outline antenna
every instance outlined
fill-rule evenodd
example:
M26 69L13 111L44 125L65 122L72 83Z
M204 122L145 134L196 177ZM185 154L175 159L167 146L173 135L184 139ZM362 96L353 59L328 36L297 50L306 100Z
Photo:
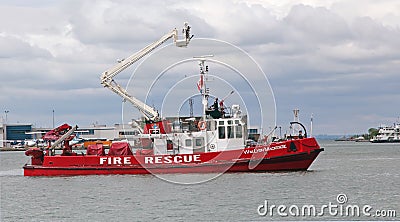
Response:
M206 121L206 110L208 106L208 101L209 91L207 87L206 86L206 82L208 71L208 66L205 66L205 62L207 59L207 57L213 57L213 55L202 55L204 56L200 56L192 57L198 59L199 59L200 75L200 80L197 86L202 96L203 114L203 121Z
M190 114L190 118L191 117L195 116L193 114L193 98L190 98L189 101Z
M312 138L313 130L313 113L311 114L311 118L310 131L310 135Z
M294 118L294 122L299 122L299 110L300 109L296 108L293 110ZM295 135L296 135L296 132L295 132L297 129L296 130L294 126L292 129L292 134Z
M294 120L295 122L299 122L299 108L298 110L297 108L293 110L294 116Z

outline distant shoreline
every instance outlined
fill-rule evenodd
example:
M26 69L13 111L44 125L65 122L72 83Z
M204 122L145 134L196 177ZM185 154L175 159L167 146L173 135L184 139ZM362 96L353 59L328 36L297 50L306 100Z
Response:
M1 149L0 147L0 152L3 151L25 151L28 149L24 148L18 148L6 147L2 147Z
M30 149L31 148L35 148L33 147L21 147L17 148L9 147L2 147L1 149L0 147L0 152L5 151L26 151ZM86 150L86 148L74 147L73 150ZM56 148L54 149L56 150L61 150L63 149L58 147ZM43 148L46 149L48 148ZM107 147L106 149L108 149Z

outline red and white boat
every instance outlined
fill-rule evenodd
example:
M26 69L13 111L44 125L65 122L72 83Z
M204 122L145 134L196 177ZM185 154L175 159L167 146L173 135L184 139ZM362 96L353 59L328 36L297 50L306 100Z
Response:
M200 81L198 87L202 95L203 110L201 116L191 117L161 118L156 110L130 95L114 81L113 77L172 37L178 47L187 46L191 38L190 29L186 22L184 30L185 36L183 40L178 40L178 33L176 29L137 53L120 62L102 74L102 84L138 108L146 119L139 141L139 145L131 147L128 142L113 142L108 151L100 144L90 145L84 154L78 154L74 152L69 144L77 128L65 124L47 133L43 139L56 142L50 143L47 149L33 148L25 152L31 157L31 162L23 167L25 176L54 176L77 175L130 174L193 173L249 172L307 170L322 150L314 138L308 138L305 127L296 121L290 124L299 124L303 129L304 135L289 136L273 142L266 140L250 143L247 131L247 116L243 115L239 105L233 105L227 110L222 103L214 102L213 106L208 106L209 97L205 82L208 69L205 65L205 59L200 59ZM55 154L55 148L63 142L64 146L61 154Z

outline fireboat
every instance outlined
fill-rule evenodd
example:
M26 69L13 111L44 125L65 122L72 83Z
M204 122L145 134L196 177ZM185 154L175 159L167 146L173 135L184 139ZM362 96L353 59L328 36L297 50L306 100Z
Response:
M247 123L247 115L243 115L240 105L234 104L227 108L222 99L219 103L216 98L210 107L209 102L209 96L205 81L209 67L205 65L206 59L199 59L200 79L197 86L201 94L202 104L202 115L190 117L176 117L172 122L170 118L162 118L156 110L131 95L112 78L168 40L172 38L175 45L179 47L186 47L192 38L189 25L185 23L183 30L183 38L179 39L177 28L173 30L155 42L127 58L120 61L101 75L101 84L129 102L141 112L145 119L143 130L136 145L132 146L127 142L113 142L108 150L101 144L88 145L85 152L79 154L73 150L69 143L74 137L78 127L64 124L46 133L42 138L49 143L46 148L32 148L26 151L26 155L31 156L31 161L23 166L25 176L62 176L85 175L134 174L200 173L249 172L284 171L292 171L307 170L323 149L313 137L308 137L306 129L303 124L297 121L290 122L290 126L296 125L302 129L295 134L279 138L272 137L270 134L262 136L256 141L250 140ZM56 148L61 146L63 151L56 155Z

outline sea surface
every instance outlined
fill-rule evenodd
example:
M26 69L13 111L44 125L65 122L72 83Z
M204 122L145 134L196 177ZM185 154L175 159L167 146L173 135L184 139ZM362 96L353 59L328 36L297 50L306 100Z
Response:
M316 160L308 171L300 172L250 173L227 173L208 181L192 185L185 185L168 182L152 175L75 176L71 177L23 177L22 166L30 159L22 152L0 152L0 171L1 191L0 206L1 210L0 221L206 221L243 221L292 220L400 220L400 144L376 144L360 142L347 142L319 141L325 149ZM361 210L365 208L367 214L356 215L341 209L347 209L349 205ZM315 205L316 215L306 211ZM188 177L206 177L200 173ZM186 175L172 175L178 178ZM282 204L279 214L277 207ZM394 211L395 217L388 215ZM267 211L273 205L277 206ZM383 212L387 217L381 217Z

